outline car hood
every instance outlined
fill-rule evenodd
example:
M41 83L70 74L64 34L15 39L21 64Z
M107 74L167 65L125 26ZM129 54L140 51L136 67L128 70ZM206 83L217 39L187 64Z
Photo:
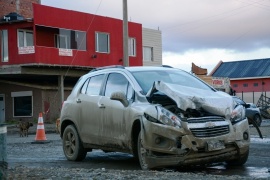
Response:
M215 91L210 89L206 90L190 87L173 84L165 83L160 81L156 81L148 92L146 96L150 100L154 93L159 91L174 100L178 107L179 108L185 111L190 108L191 109L202 109L206 111L207 112L217 115L228 117L231 113L234 107L234 102L232 98L227 94L223 92L219 91Z

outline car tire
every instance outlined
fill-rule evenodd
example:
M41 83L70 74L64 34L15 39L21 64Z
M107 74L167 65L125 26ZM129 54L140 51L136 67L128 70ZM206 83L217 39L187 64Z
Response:
M245 154L241 155L241 157L235 160L227 161L227 164L230 166L241 166L245 164L248 159L249 153L249 149L248 149Z
M260 127L262 122L262 121L261 117L257 114L255 114L253 118L253 120L257 125L258 126Z
M137 147L137 154L138 152L137 156L142 170L149 170L148 164L146 162L146 157L145 159L147 151L144 147L143 148L141 134L140 132L138 136Z
M75 127L73 126L75 125L68 125L65 129L63 135L63 150L65 155L68 160L73 161L80 161L84 159L85 159L87 152L84 148L82 144L81 140Z

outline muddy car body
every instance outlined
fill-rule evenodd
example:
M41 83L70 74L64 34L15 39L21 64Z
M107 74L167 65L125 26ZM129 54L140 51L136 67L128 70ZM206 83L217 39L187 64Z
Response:
M63 105L61 113L61 136L63 140L63 149L67 160L84 160L87 152L97 148L105 151L116 151L132 153L139 161L142 169L149 169L170 166L201 165L217 162L225 162L232 164L241 165L245 163L248 157L250 139L248 122L246 118L244 109L241 105L237 105L229 95L217 91L192 75L182 70L165 67L116 67L99 69L82 76Z

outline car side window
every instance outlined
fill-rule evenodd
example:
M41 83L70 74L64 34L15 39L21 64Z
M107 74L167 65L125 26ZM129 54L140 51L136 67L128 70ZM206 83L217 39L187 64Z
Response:
M86 94L86 92L90 78L88 78L84 83L81 89L81 93L84 94Z
M133 90L129 82L124 75L117 73L111 73L109 75L105 89L105 95L106 97L110 97L113 92L119 91L123 92L126 96L133 93L129 92Z
M102 84L104 76L104 74L100 75L99 75L91 77L88 84L86 91L86 94L89 95L99 95L100 93L100 91Z

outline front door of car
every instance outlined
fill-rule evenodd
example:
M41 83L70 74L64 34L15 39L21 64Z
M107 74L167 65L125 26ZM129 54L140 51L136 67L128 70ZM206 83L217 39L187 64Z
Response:
M130 118L129 120L130 106L126 107L120 102L115 100L111 100L110 97L113 92L123 92L127 97L127 99L131 99L133 94L133 89L131 85L127 79L123 74L117 73L111 73L108 77L105 87L104 93L104 97L100 101L98 105L103 106L103 110L104 114L100 126L100 137L103 137L102 140L104 144L111 145L115 147L122 148L127 145L130 134L129 130L132 123Z
M100 140L99 133L100 122L102 119L103 114L102 110L103 109L98 106L98 103L101 98L100 93L104 77L103 73L102 75L100 75L94 76L88 79L87 79L82 88L80 93L77 98L77 103L79 106L80 111L81 109L80 117L78 117L79 121L80 135L83 142L93 144L99 144Z

